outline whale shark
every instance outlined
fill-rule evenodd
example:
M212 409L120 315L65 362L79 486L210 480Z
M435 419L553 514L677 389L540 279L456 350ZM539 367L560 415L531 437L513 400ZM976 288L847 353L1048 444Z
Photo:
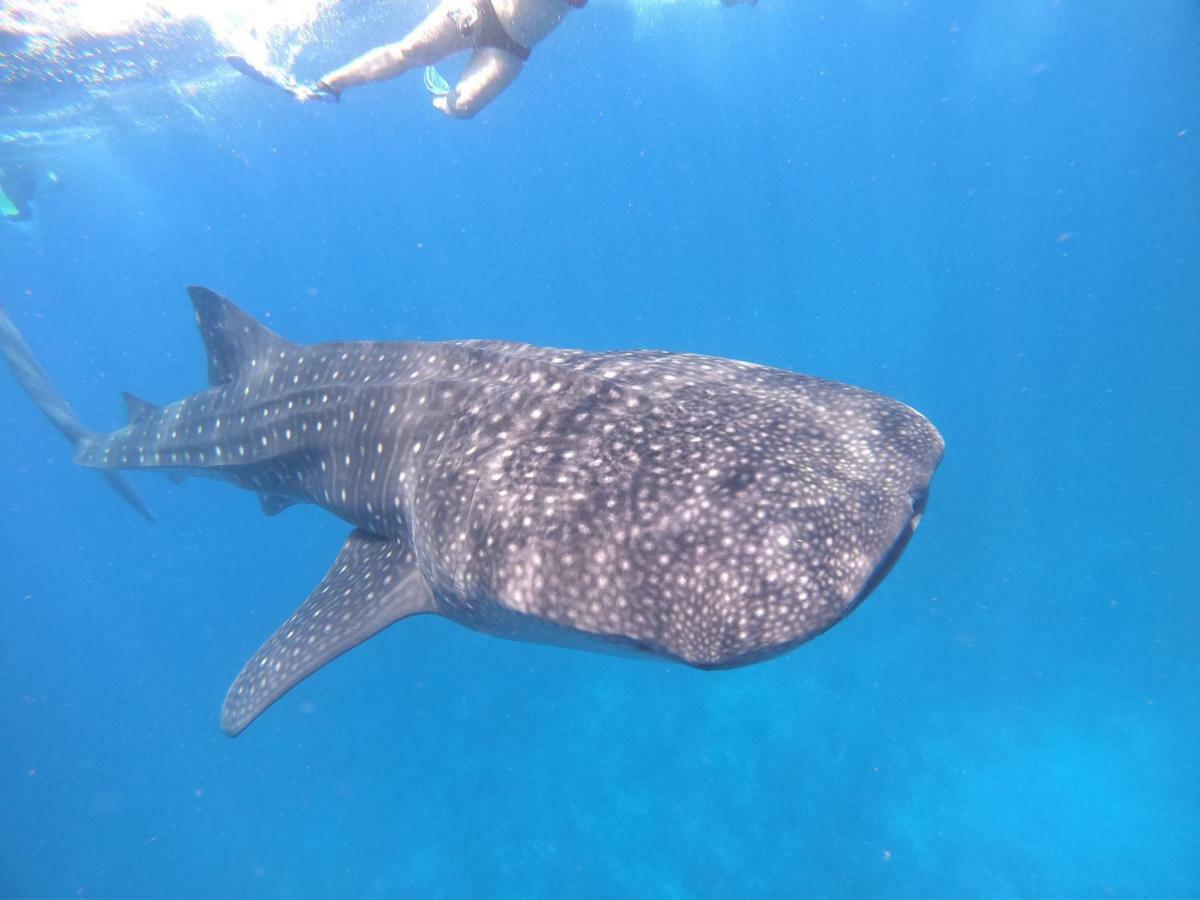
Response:
M207 355L209 388L161 407L127 395L128 425L108 434L76 433L76 463L106 472L142 468L213 477L256 493L269 516L297 503L317 504L354 527L323 580L244 666L229 688L220 714L222 731L236 736L286 692L322 666L397 621L432 613L485 633L512 639L669 660L704 669L731 668L775 657L826 631L856 608L886 577L920 522L944 444L934 425L912 408L865 389L746 362L676 352L560 350L498 340L292 344L210 289L191 286L189 293Z

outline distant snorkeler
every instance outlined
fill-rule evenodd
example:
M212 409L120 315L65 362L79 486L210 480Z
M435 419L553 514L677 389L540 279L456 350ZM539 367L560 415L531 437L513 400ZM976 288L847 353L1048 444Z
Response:
M44 187L60 187L62 183L57 173L43 166L23 161L0 162L0 220L20 226L33 222L35 211L34 201Z
M444 0L415 28L399 41L378 47L320 78L313 86L299 85L284 73L255 67L240 57L227 57L230 64L247 76L279 86L301 101L325 100L337 101L345 89L390 79L418 67L429 67L452 55L469 49L474 51L457 83L451 88L434 69L427 69L425 82L433 97L433 106L451 117L465 119L474 116L496 97L519 75L534 46L551 33L565 18L570 9L584 7L588 0Z
M33 219L33 209L32 202L37 193L38 179L33 169L23 163L12 163L0 164L0 215L8 222L24 222Z

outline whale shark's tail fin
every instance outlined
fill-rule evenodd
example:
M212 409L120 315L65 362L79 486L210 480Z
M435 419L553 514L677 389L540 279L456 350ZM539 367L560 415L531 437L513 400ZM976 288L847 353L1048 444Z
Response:
M0 351L18 382L52 424L64 434L75 448L94 439L94 434L85 427L71 408L58 392L7 314L0 307ZM153 522L156 517L131 484L118 471L102 471L101 476L115 492L145 518Z

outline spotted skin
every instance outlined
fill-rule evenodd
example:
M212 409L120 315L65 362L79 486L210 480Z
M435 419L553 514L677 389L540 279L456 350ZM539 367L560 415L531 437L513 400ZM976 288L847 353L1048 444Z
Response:
M918 521L944 445L933 425L909 407L859 388L742 362L667 352L588 353L493 341L292 344L272 334L217 294L197 287L190 290L209 355L210 389L162 408L141 411L129 426L80 447L76 461L99 468L172 468L213 476L259 493L268 512L295 502L316 503L357 527L327 579L245 667L226 701L222 725L234 735L304 676L398 618L428 611L499 636L662 657L709 669L742 665L783 653L835 624L871 591L899 556ZM407 587L395 595L376 589L384 578Z
M328 660L347 651L399 619L432 609L432 597L408 547L403 543L355 529L323 581L306 600L249 661L230 688L221 713L221 728L232 735L240 732L269 704Z

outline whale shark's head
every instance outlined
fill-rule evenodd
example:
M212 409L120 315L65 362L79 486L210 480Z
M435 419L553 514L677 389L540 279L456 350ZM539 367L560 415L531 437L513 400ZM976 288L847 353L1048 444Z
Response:
M673 355L652 360L655 377L617 388L602 387L585 403L567 403L525 437L513 437L520 423L506 422L511 438L497 453L476 458L482 477L471 496L473 561L464 585L508 608L611 643L709 669L743 665L783 652L834 625L866 597L896 561L920 519L931 478L943 452L942 440L929 421L902 404L857 388L742 364Z

